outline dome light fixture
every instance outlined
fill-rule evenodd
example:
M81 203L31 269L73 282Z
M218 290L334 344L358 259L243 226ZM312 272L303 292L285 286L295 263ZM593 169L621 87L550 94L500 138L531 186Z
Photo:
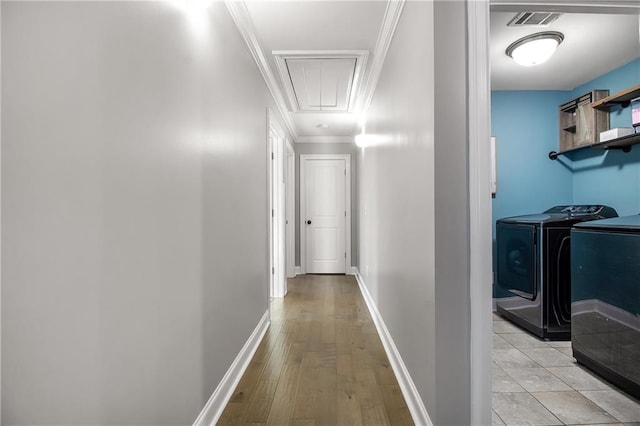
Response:
M529 66L538 65L548 60L553 54L564 38L563 33L552 31L542 32L529 35L518 40L511 44L506 50L506 54L519 64L523 66Z

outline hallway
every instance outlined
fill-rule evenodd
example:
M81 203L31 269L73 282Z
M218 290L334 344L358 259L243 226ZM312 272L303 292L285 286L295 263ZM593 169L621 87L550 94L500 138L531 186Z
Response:
M353 276L331 275L302 275L288 281L289 293L284 299L271 299L271 325L217 424L222 425L265 424L274 425L338 425L342 424L383 425L413 425L411 417L370 315Z
M491 231L488 146L488 46L484 29L488 29L489 1L345 1L275 2L171 0L144 2L0 2L2 48L1 217L1 424L6 425L191 425L213 426L228 404L222 424L455 424L489 424L491 420ZM301 160L310 156L344 156L345 203L322 203L340 225L312 250L316 225ZM306 261L329 246L345 264L328 272L356 274L357 282L350 276L301 276L291 281L289 296L269 304L279 277L312 271ZM269 333L235 396L228 400L265 333ZM343 180L338 171L322 186L328 191ZM312 86L296 86L307 69L314 78ZM305 88L299 99L289 86ZM377 330L390 354L386 359Z

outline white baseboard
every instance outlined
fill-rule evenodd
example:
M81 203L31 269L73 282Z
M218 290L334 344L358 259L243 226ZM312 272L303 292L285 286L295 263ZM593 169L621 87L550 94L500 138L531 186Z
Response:
M349 275L357 275L358 271L357 267L353 266L351 266L348 270L346 274ZM301 270L301 266L295 266L294 273L294 277L302 274Z
M358 284L371 316L375 325L400 387L403 395L415 424L419 426L434 426L411 377L383 320L357 268L353 267Z
M239 353L198 416L193 425L196 426L212 426L216 424L235 389L257 349L268 328L270 321L268 309Z

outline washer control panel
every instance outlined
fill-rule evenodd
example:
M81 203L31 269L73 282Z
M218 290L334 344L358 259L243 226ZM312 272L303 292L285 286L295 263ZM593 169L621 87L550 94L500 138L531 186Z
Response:
M613 210L614 213L616 211L611 208L603 205L565 205L563 206L556 206L551 208L544 212L545 213L565 214L573 216L574 215L595 215L605 213L605 217L611 217L611 212L607 210Z

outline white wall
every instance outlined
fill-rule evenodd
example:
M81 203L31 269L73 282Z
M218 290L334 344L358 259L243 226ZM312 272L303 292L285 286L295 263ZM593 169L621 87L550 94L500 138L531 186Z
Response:
M268 307L266 106L271 105L270 94L223 4L215 2L199 28L169 2L2 2L2 423L8 424L191 424Z
M358 158L360 272L420 393L432 419L435 408L435 349L434 204L434 67L433 3L429 2L406 2L384 65L374 97L367 113L366 133L375 136L374 145L362 149Z
M466 2L435 1L434 5L435 19L434 25L435 41L435 163L435 280L436 366L435 425L452 425L471 424L471 342L470 265L469 162L466 69ZM490 298L490 291L486 291L486 301ZM487 200L490 195L487 178ZM486 316L490 309L487 305Z
M367 133L374 136L373 145L362 150L358 158L360 273L374 299L434 424L441 425L471 424L469 260L469 195L466 86L466 2L406 2L384 65L378 87L367 115Z

